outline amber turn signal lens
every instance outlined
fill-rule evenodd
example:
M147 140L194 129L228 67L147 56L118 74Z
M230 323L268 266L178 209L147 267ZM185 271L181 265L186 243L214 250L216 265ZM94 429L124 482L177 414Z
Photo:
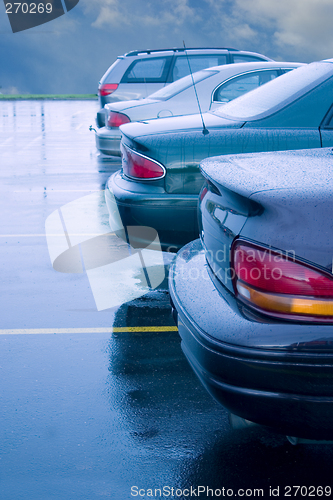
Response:
M296 258L293 252L286 253L261 247L238 239L232 249L235 293L240 300L266 314L291 319L299 318L308 321L324 319L333 321L333 280L329 273L302 262Z

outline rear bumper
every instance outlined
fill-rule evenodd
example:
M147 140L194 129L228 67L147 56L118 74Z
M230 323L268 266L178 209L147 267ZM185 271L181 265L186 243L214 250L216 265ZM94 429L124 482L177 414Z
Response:
M103 126L97 130L95 134L96 145L97 149L103 153L103 154L115 156L120 156L120 143L121 135L119 130L111 130Z
M106 201L110 216L110 225L112 229L111 213L119 212L123 226L146 226L154 228L158 233L161 245L163 250L174 252L187 243L198 236L197 213L198 196L194 195L170 195L164 190L164 181L135 182L123 176L120 170L109 178L106 187Z
M280 432L288 435L311 439L324 440L333 439L333 350L317 352L296 347L307 340L322 339L332 335L332 328L325 325L304 325L280 323L267 324L246 320L228 298L224 298L218 293L209 277L204 255L198 240L183 248L179 253L170 270L169 285L173 306L177 312L179 333L182 339L182 348L192 367L204 386L212 396L232 413L256 423L271 427Z

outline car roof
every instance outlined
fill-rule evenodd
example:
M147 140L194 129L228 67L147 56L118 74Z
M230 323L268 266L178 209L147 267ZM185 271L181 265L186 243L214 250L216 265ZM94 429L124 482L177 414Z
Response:
M123 59L127 57L134 57L138 56L143 57L145 56L162 54L165 55L182 54L186 55L188 52L192 54L194 53L203 54L217 53L221 52L222 53L231 52L241 54L245 54L257 56L262 59L271 60L270 58L260 53L245 50L241 50L229 47L189 47L187 48L182 47L178 48L156 49L138 50L134 50L124 54L125 55L118 56L118 59Z
M237 63L220 65L206 68L200 71L213 71L226 72L231 71L232 73L243 72L251 71L263 68L294 68L307 65L304 63L296 62L272 61L255 61L251 62L241 62Z
M182 52L195 50L204 51L217 50L230 51L234 51L238 52L239 50L238 49L223 47L206 47L202 48L198 47L192 47L186 48L182 47L184 48L174 48L160 49L138 50L134 50L127 53L122 57L126 57L147 54L165 52Z

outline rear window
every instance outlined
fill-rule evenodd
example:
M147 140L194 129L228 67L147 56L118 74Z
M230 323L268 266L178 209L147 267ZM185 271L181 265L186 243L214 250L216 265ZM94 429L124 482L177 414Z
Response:
M222 54L223 55L211 55L199 56L199 55L180 56L176 57L174 66L172 72L172 81L175 81L186 76L190 74L190 72L194 73L203 69L226 64L227 62L227 56ZM189 66L190 62L191 72Z
M254 90L250 93L245 94L234 100L218 108L214 113L220 116L244 121L248 121L268 115L277 109L280 109L312 89L331 76L333 72L333 67L332 63L312 63L312 64L301 67L285 74L261 87Z
M115 83L119 82L120 77L121 78L122 73L121 71L120 76L115 74L114 75L116 66L119 65L120 59L117 59L108 69L103 76L100 81L102 83ZM117 72L116 70L116 73L119 73L119 71ZM117 75L118 76L118 80L117 77Z
M122 78L121 83L158 83L165 82L167 77L168 72L171 60L170 56L165 58L159 57L161 58L152 58L140 59L133 62L127 70Z
M217 71L202 70L193 74L193 80L191 75L189 75L166 86L149 96L149 98L163 101L168 99L176 95L185 90L193 85L193 81L194 79L195 84L208 78L219 72Z

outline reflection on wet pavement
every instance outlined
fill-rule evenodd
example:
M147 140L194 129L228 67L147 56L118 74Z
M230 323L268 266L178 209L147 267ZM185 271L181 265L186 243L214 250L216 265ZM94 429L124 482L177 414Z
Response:
M93 134L88 130L98 108L97 101L28 101L12 102L0 101L1 204L0 255L2 264L1 287L1 331L27 329L31 335L0 334L1 409L0 444L0 498L6 500L91 500L107 498L121 500L132 499L131 488L196 488L201 485L215 489L262 488L269 499L269 488L280 486L281 497L284 485L330 485L332 446L291 446L284 437L259 429L237 431L230 429L226 412L205 393L182 354L179 337L173 321L165 279L158 288L121 306L98 312L94 300L86 273L66 273L54 271L51 264L44 229L46 218L61 207L82 197L102 190L109 175L120 168L119 159L97 156ZM200 498L213 498L205 493Z

